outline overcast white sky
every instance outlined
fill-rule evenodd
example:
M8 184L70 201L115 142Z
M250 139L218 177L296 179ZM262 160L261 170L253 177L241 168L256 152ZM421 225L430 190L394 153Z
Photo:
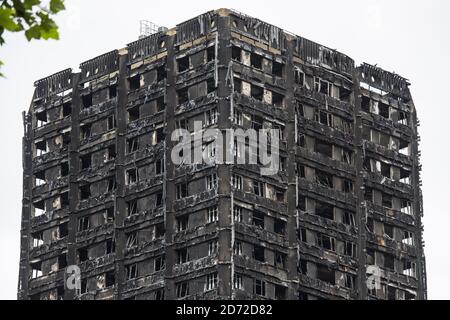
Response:
M23 132L21 111L28 109L31 100L34 81L69 67L77 70L80 63L108 51L124 47L128 43L137 39L139 34L139 20L145 19L170 28L203 12L224 7L235 9L347 54L358 63L367 62L402 75L412 81L411 89L421 123L424 207L425 245L428 279L428 294L430 299L450 299L450 212L449 205L450 161L449 140L450 106L446 94L450 92L450 18L450 1L443 0L413 1L363 1L359 0L323 1L241 1L168 1L66 0L67 10L57 20L60 26L61 41L27 42L23 35L6 36L7 43L0 50L0 58L6 64L2 70L6 77L0 80L0 131L1 135L0 182L0 201L2 208L0 216L0 299L16 299L18 273L22 187L21 139Z

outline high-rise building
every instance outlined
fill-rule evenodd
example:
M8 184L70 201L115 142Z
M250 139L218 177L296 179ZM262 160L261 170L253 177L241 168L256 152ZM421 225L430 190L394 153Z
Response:
M219 9L142 38L126 46L81 63L79 72L67 69L37 81L31 105L24 117L23 162L23 201L18 299L426 299L426 277L422 235L422 201L416 112L406 78L365 63L359 66L348 56L259 20L229 9ZM178 142L171 139L175 129L187 129L192 136L213 129L221 133L238 128L280 132L279 149L269 155L280 160L273 175L261 174L262 158L255 164L238 164L234 157L256 155L250 148L238 149L234 140L207 138L199 141L202 154L213 158L222 149L233 150L231 161L191 163L184 152L177 154L187 161L177 164L173 159Z

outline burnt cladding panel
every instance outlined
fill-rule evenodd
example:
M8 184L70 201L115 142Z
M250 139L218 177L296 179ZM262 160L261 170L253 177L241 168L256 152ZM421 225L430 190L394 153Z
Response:
M80 64L81 75L80 76L80 83L83 83L95 78L111 73L118 70L118 50L114 50L112 51L97 57L89 60Z
M335 50L328 48L317 43L301 37L297 37L295 52L301 59L311 64L327 68L337 72L345 74L351 77L354 67L354 61L349 57Z
M260 20L232 10L232 15L233 21L232 26L232 30L242 33L251 38L253 38L259 42L267 43L270 47L282 50L286 49L285 40L285 35L282 29L267 23Z
M64 91L72 88L72 70L73 69L69 68L42 79L35 82L34 85L36 87L35 92L34 99L38 99L47 97Z
M197 17L177 25L176 30L177 28L176 41L176 45L178 45L191 41L209 33L215 29L217 25L217 16L214 11L210 11Z
M361 77L361 81L373 87L381 90L386 92L390 92L395 94L403 98L410 99L411 97L408 88L409 84L408 80L398 75L384 70L375 66L365 63L363 63L359 68L360 73Z
M157 54L166 50L166 36L164 32L157 32L159 33L153 34L133 42L127 45L128 53L128 63L133 63L140 60Z

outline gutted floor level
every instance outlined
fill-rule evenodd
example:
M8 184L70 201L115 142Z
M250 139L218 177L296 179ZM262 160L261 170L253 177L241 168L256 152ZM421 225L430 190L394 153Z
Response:
M37 81L30 109L24 115L23 162L23 201L18 299L426 299L426 277L422 235L422 203L419 152L418 122L407 79L368 64L357 67L348 56L233 10L221 9L200 15L169 30L161 31L82 63L78 72L68 69ZM280 129L279 172L270 176L262 176L258 166L232 163L194 165L173 163L170 156L174 146L171 135L175 129L182 128L194 133L194 121L202 121L202 129L215 128L224 131L230 128ZM79 285L71 287L73 270L81 272ZM205 143L204 151L214 155L216 148Z

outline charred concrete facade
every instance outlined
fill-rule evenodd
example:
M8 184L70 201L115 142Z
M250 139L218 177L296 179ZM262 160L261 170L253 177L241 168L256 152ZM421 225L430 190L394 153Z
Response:
M426 277L422 238L422 204L416 112L406 79L368 64L357 66L348 56L233 10L219 9L131 43L124 48L107 53L81 64L79 73L68 69L38 81L29 111L24 115L23 164L23 201L18 299L426 299ZM202 121L205 128L277 128L282 132L279 154L281 170L273 176L261 176L258 165L217 164L213 165L173 165L171 133L177 128L192 130L194 120ZM81 290L69 290L66 284L68 267L77 265L81 272ZM375 278L379 285L371 289L368 280Z

